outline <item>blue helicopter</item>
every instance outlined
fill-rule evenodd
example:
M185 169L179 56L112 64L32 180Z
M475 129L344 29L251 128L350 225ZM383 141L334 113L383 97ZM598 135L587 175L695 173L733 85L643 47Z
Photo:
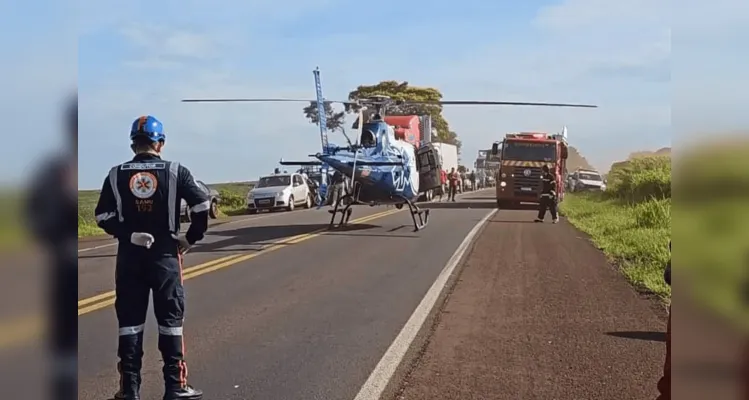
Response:
M438 105L509 105L594 108L598 106L582 104L481 101L429 101L421 102L394 100L386 96L377 96L367 99L343 101L332 101L323 99L318 68L314 72L318 100L269 98L263 99L237 98L233 99L186 99L181 102L317 102L322 146L322 152L309 156L315 159L310 161L279 161L283 165L308 166L320 166L322 170L322 183L319 188L320 204L324 203L328 194L326 178L328 167L340 172L349 184L344 187L344 194L337 196L333 204L329 229L345 226L350 218L355 204L378 205L394 205L399 210L408 205L415 231L423 229L428 223L430 209L420 209L416 203L421 194L441 186L441 166L438 151L428 143L422 143L418 148L412 144L397 138L393 127L388 125L383 119L387 106L409 104ZM324 107L324 102L356 105L360 113L353 127L359 129L359 140L354 143L347 137L348 146L336 146L328 143ZM331 182L339 187L343 182ZM340 221L336 224L336 218L340 213Z

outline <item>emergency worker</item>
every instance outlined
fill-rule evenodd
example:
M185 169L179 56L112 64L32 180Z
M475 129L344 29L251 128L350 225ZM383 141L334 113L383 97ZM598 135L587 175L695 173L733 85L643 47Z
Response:
M163 160L160 155L166 139L161 122L152 116L141 116L133 122L130 135L132 149L135 154L133 159L112 168L104 182L95 212L98 226L119 240L115 274L116 294L115 308L119 324L118 365L121 385L114 400L139 400L144 330L149 302L149 293L153 292L154 309L159 331L158 347L162 356L165 387L164 400L188 399L193 400L202 399L202 392L188 385L183 343L184 291L182 280L182 256L195 243L203 238L207 229L210 204L209 196L199 188L189 170L177 162ZM186 201L191 213L191 224L185 235L179 235L181 199Z
M548 165L544 165L542 168L542 173L541 177L542 183L542 189L540 197L538 217L534 222L543 222L546 214L547 209L550 211L553 223L558 223L557 204L557 189L555 176L551 174Z
M455 198L460 182L460 178L459 174L454 167L453 167L448 175L449 189L448 196L448 200L455 202Z

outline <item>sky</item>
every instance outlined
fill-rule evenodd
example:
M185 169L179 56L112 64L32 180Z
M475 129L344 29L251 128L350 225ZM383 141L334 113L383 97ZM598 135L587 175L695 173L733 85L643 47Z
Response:
M462 162L471 166L478 150L485 149L508 132L534 130L556 132L567 125L569 141L595 166L603 170L633 152L693 142L717 131L749 128L749 113L744 112L749 83L744 73L749 55L739 49L749 38L749 3L738 0L682 0L678 9L664 0L630 0L626 2L591 0L542 1L462 0L352 2L337 0L178 0L146 1L82 0L77 11L79 120L79 188L99 188L109 168L132 157L127 136L133 119L147 113L162 120L168 137L163 156L183 163L205 182L245 181L273 171L280 159L301 159L320 150L319 130L302 116L302 104L182 104L179 99L191 97L287 97L314 98L313 68L320 66L325 98L342 100L357 86L391 79L440 89L446 100L502 100L594 103L599 109L445 106L444 115L463 143ZM16 27L25 34L45 37L15 65L14 84L40 91L55 84L61 94L70 84L70 70L54 63L63 48L56 33L69 27L46 22L31 6L15 5L14 12L34 14L37 23ZM50 127L24 146L35 147L54 142L58 134ZM22 151L5 151L13 163L27 165ZM53 119L51 97L45 100L50 114L36 113L33 117ZM331 134L331 142L344 143L340 134ZM49 13L62 6L47 0ZM14 100L4 99L6 112Z

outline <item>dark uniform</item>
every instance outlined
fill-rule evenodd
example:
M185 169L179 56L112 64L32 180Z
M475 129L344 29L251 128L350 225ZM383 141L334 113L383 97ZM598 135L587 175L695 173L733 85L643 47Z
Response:
M558 222L557 207L557 188L555 176L550 173L548 166L544 165L541 177L542 183L542 189L539 204L539 213L536 222L543 222L547 209L550 211L554 223Z
M207 228L210 203L208 195L200 189L189 170L177 162L167 161L152 153L140 153L129 161L112 168L104 182L95 212L98 225L119 240L115 274L116 292L115 307L119 325L118 368L121 378L116 399L139 399L143 350L143 337L150 292L153 291L154 310L158 324L159 337L158 344L164 363L165 399L201 399L202 392L187 385L187 370L184 358L183 326L184 310L184 292L182 278L182 256L184 244L180 244L179 239L185 239L189 246L202 239ZM134 122L131 137L145 134L159 142L164 140L160 122L149 115ZM191 212L191 224L184 238L178 238L181 200L186 200ZM146 245L141 239L149 234L153 239Z

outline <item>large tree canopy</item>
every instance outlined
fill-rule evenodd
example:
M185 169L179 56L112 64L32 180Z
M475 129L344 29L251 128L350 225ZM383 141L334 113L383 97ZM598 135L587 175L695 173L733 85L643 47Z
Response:
M443 98L439 89L409 86L407 82L383 81L377 84L369 86L363 85L349 93L348 100L355 100L366 99L376 95L383 95L388 96L394 100L423 101L439 101ZM442 115L442 105L416 105L407 104L403 105L393 105L387 108L386 115L432 115L432 127L436 129L437 134L432 136L432 140L456 145L460 152L461 144L456 133L451 131L447 122ZM335 112L330 103L325 103L325 110L327 118L327 129L333 131L338 130L345 131L344 123L345 113L359 113L359 106L352 104L345 104L345 111ZM311 102L308 106L304 107L303 111L307 119L312 123L318 125L317 102Z
M349 93L348 100L354 100L366 99L378 95L388 96L394 100L415 101L440 101L443 97L441 92L434 88L409 86L408 82L384 81L370 86L364 85ZM437 130L437 135L431 140L447 143L454 144L460 149L461 144L455 132L450 131L448 123L442 115L442 105L421 105L405 104L403 105L392 105L385 110L387 115L431 115L433 128ZM358 107L354 104L346 104L346 112L359 112Z

